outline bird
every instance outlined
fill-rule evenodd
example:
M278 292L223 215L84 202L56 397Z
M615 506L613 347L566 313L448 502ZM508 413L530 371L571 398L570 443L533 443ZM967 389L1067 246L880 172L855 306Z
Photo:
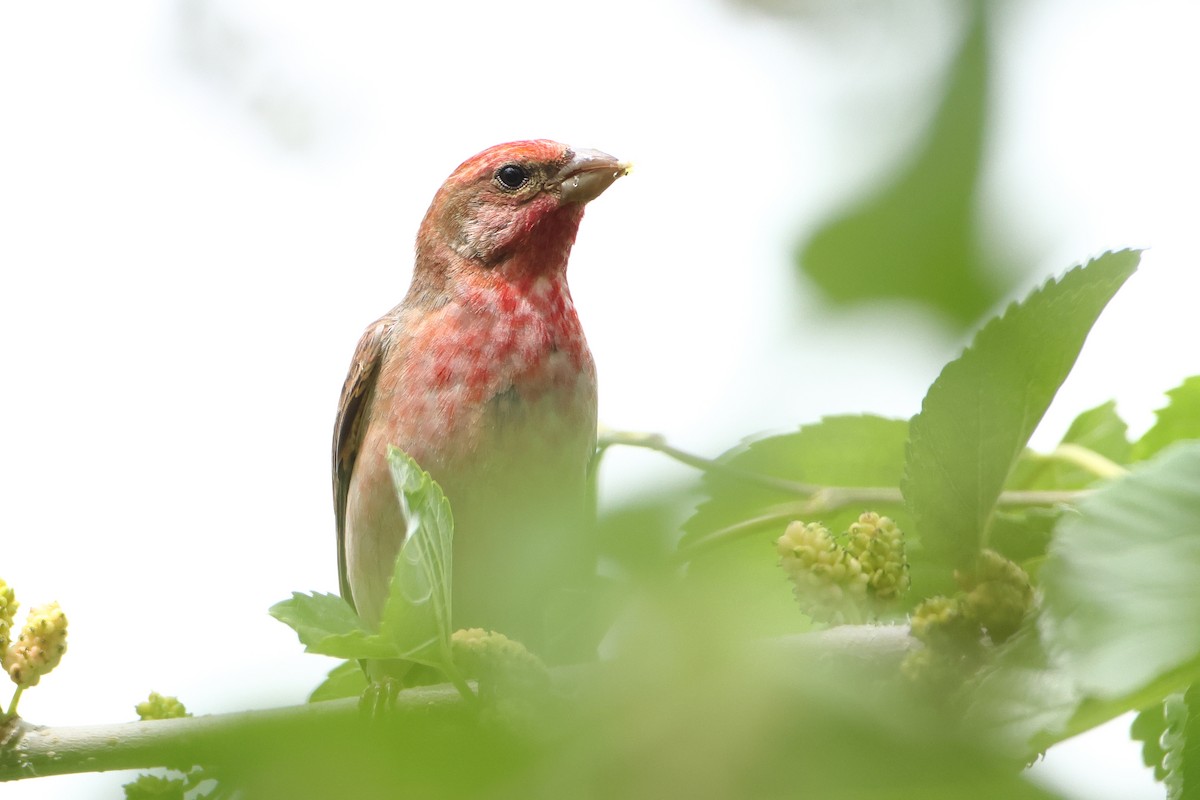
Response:
M402 449L438 482L449 501L454 519L452 626L495 630L519 641L549 660L577 660L589 646L575 627L587 614L571 600L595 573L595 549L589 533L592 496L590 474L597 438L597 372L567 283L568 261L586 206L629 170L629 165L605 153L538 138L495 145L462 162L437 191L418 231L411 283L401 302L365 329L356 349L339 400L333 436L333 486L341 594L369 625L378 625L406 527L386 459L389 444Z

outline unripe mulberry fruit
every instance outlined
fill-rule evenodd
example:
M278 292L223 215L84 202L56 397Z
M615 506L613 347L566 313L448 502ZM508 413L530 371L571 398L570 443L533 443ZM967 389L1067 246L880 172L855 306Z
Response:
M956 575L965 593L962 603L965 614L982 626L994 643L1001 643L1016 632L1025 616L1034 605L1034 593L1029 576L1021 567L992 550L984 550L979 554L974 571L968 575Z
M31 609L20 637L7 648L4 657L4 666L13 682L22 688L36 686L42 676L53 670L59 663L66 648L67 618L56 602Z
M780 564L793 582L793 591L802 608L815 620L835 624L861 621L864 617L869 576L864 572L859 561L836 542L826 528L820 524L795 521L788 526L785 532L777 541L777 550L781 559Z
M903 535L891 519L873 512L864 512L848 531L848 552L859 561L863 571L868 577L868 584L876 599L886 602L901 597L909 588L909 577Z

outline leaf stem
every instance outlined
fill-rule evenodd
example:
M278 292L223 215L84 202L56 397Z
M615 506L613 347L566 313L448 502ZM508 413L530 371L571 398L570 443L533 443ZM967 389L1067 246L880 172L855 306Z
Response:
M480 707L480 700L478 695L473 691L456 664L455 665L448 646L444 654L444 660L440 668L463 699L472 710L477 711Z
M11 699L9 707L7 712L0 714L0 723L16 716L18 704L20 698L24 690L25 686L18 685Z
M776 506L759 516L738 522L682 543L676 554L676 561L686 562L715 546L750 535L771 524L825 514L847 507L892 504L901 505L906 501L898 487L823 486L787 480L752 472L681 450L668 444L661 434L604 430L599 437L599 451L616 444L656 451L684 464L705 471L719 472L745 481L806 499ZM1002 492L997 501L1000 506L1051 506L1074 503L1087 494L1089 490L1016 490ZM1069 461L1103 478L1123 474L1124 468L1088 449L1075 445L1061 445L1053 456Z
M815 493L823 488L819 485L792 481L749 471L681 450L667 443L662 434L609 430L605 429L599 435L598 448L601 452L611 446L620 445L653 450L684 464L706 472L718 472L751 483L792 494L807 496Z
M1081 445L1070 443L1062 443L1047 458L1076 466L1100 478L1113 478L1122 476L1128 472L1126 468L1098 453Z

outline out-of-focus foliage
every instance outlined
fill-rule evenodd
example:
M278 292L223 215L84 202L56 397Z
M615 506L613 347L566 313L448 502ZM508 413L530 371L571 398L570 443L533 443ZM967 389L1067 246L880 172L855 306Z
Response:
M948 68L941 101L923 141L890 180L875 188L871 195L824 224L796 253L801 271L837 303L850 303L881 299L907 299L926 304L960 326L973 324L1009 290L1014 273L1010 265L997 263L998 251L984 247L977 200L991 87L986 2L968 2L969 18L957 56Z
M1048 559L1041 573L1045 601L1043 635L1056 661L1086 693L1105 699L1133 694L1159 676L1181 668L1200 678L1200 519L1200 441L1177 444L1079 503L1078 513L1065 517L1057 528Z
M1178 387L1167 392L1170 401L1168 405L1158 411L1156 424L1139 440L1134 448L1133 457L1140 460L1150 457L1167 445L1180 439L1191 438L1200 438L1200 376L1194 376L1186 380Z

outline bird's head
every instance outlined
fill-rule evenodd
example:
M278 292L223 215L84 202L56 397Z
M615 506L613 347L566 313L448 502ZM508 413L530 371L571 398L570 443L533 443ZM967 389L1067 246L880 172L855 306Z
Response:
M630 166L600 151L578 150L550 140L528 140L496 145L463 162L450 176L437 193L423 221L418 238L418 263L451 267L443 261L448 255L464 269L503 269L507 261L516 261L511 270L563 268L586 204L628 171Z

